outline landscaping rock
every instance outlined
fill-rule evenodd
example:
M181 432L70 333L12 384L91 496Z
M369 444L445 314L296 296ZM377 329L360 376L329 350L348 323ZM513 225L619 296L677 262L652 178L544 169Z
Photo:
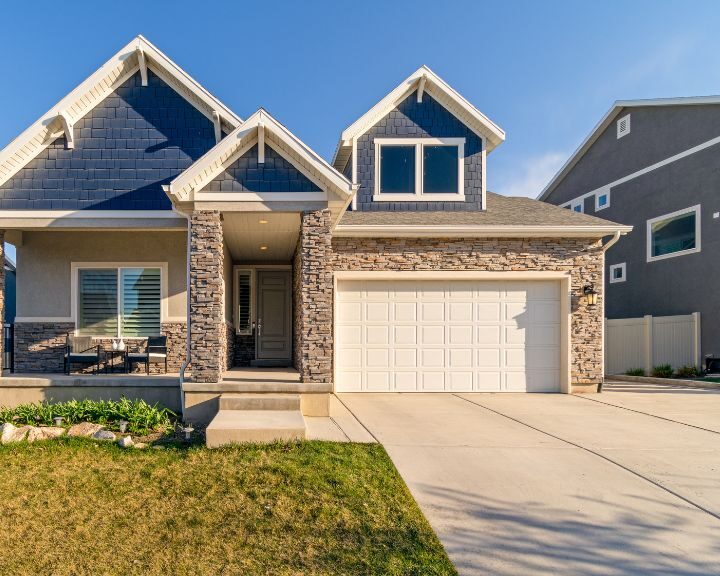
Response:
M121 438L117 442L120 447L125 448L129 448L131 447L135 444L130 436L126 436Z
M146 443L138 442L139 443L134 443L134 448L139 449L144 449L148 446L147 445Z
M70 427L68 431L68 436L75 437L89 437L93 436L98 432L104 429L104 426L88 422L81 422L83 423L76 424Z
M4 423L0 428L0 443L6 444L22 441L27 433L27 427L19 428L10 423ZM22 434L20 430L24 430Z
M94 433L92 436L93 439L107 441L113 441L116 439L116 435L112 432L107 430L101 429Z
M40 430L44 439L51 439L56 438L65 434L66 430L62 427L56 427L41 427Z
M28 426L27 434L26 437L26 441L31 444L37 440L41 440L45 439L41 427Z

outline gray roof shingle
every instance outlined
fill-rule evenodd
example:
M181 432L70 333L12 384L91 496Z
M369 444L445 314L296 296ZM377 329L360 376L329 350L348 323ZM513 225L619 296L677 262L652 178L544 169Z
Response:
M575 212L568 209L524 197L509 197L487 191L487 209L483 211L410 211L401 212L359 211L348 211L343 215L340 224L344 226L382 225L393 226L447 226L451 225L466 226L594 226L602 227L613 226L622 227L619 224L593 216Z

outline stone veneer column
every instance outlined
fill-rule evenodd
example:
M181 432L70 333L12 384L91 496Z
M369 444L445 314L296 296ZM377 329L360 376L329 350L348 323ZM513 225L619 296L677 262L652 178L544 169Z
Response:
M300 236L295 261L295 300L297 325L295 361L302 382L332 383L333 342L333 276L330 259L331 251L330 210L325 210L302 213Z
M226 347L223 296L223 232L220 211L194 211L190 219L191 233L191 268L190 273L192 378L194 382L210 383L220 381L225 363Z

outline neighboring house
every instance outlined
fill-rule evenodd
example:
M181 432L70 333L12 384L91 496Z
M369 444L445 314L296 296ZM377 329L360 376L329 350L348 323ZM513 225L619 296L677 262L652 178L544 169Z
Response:
M425 66L420 68L342 133L332 165L321 158L263 108L243 121L146 40L139 36L0 153L0 230L17 246L19 291L15 354L16 372L61 371L66 332L94 336L105 348L118 336L130 340L163 332L169 337L171 370L178 371L184 359L189 319L192 381L184 390L186 402L202 402L226 391L247 389L223 378L234 366L295 366L301 380L287 389L319 394L312 410L326 414L329 391L594 391L602 379L602 306L589 303L587 291L597 292L602 303L603 238L629 228L524 198L506 198L486 191L486 155L505 140L504 132Z
M720 97L700 97L621 101L616 103L542 192L538 199L578 212L598 216L632 226L634 230L608 250L606 258L606 316L611 319L656 316L684 315L699 312L701 328L701 355L720 355L720 300L715 296L720 277L716 251L720 245Z

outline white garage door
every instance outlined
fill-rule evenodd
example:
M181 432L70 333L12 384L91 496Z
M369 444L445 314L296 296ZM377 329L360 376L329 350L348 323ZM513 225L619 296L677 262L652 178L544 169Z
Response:
M560 283L556 281L530 281L340 280L337 287L336 322L336 391L357 392L529 391L536 392L560 391Z

